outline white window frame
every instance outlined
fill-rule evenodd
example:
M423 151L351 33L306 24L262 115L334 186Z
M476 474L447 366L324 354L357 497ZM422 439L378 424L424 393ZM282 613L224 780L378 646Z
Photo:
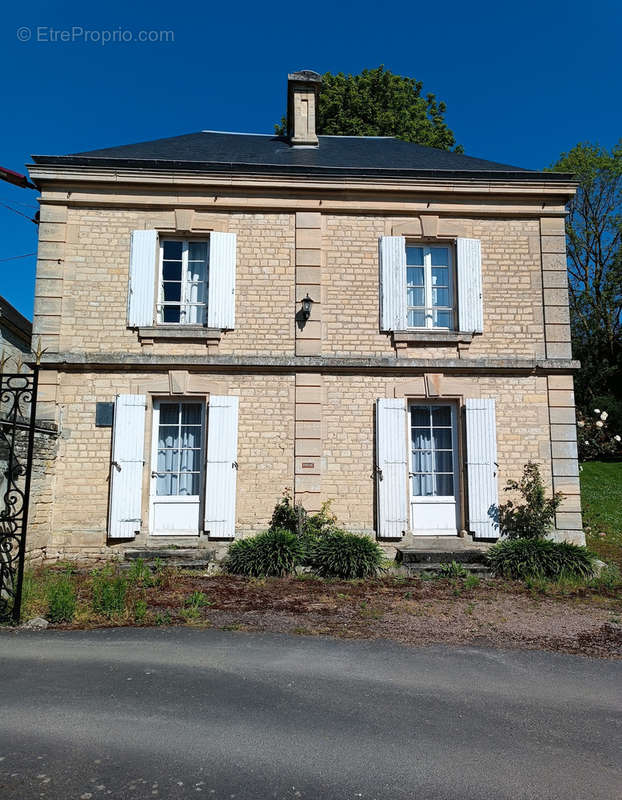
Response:
M207 310L209 299L210 245L209 237L198 239L184 239L172 236L160 236L159 241L159 262L156 309L156 317L157 325L162 326L188 325L205 326L207 321ZM164 248L164 242L182 242L182 260L180 302L163 301L164 278L163 274ZM189 290L192 282L188 280L188 252L190 243L196 243L207 244L207 257L205 291L205 303L192 303L189 299ZM175 322L164 322L163 317L163 311L164 307L180 307L180 320ZM202 306L203 311L198 322L187 322L188 311L191 306Z
M410 248L419 248L424 250L423 266L424 274L425 326L406 326L411 330L455 330L457 310L455 287L455 265L456 261L454 247L451 243L444 243L432 244L414 241L406 241L406 251ZM431 252L435 249L446 249L448 253L448 284L449 296L452 302L451 306L432 306L432 262ZM438 326L433 324L434 319L433 314L434 309L451 312L451 326ZM420 309L421 307L408 306L408 290L410 286L408 282L408 268L413 265L406 265L406 318L408 323L410 310L415 308Z

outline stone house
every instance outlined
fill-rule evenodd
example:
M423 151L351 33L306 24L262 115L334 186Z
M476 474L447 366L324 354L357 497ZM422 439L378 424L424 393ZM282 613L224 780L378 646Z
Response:
M556 519L555 537L582 543L573 386L564 230L565 205L576 188L570 176L530 171L383 137L316 136L314 115L320 76L306 71L289 75L287 136L204 132L64 156L34 156L29 173L42 194L34 327L46 349L40 379L39 416L58 423L60 438L51 486L48 553L112 554L137 545L190 544L222 552L231 539L265 529L275 503L287 486L309 511L329 500L344 528L374 536L391 548L421 536L465 536L489 542L497 537L494 508L506 479L519 477L528 458L539 462L550 486L566 495Z

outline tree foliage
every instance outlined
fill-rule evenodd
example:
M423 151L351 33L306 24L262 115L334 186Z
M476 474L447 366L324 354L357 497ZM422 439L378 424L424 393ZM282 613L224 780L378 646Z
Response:
M422 96L423 84L411 78L393 74L382 65L375 69L364 70L358 75L333 74L328 72L323 75L316 116L316 128L319 135L392 136L407 141L446 150L454 149L462 153L462 147L456 147L454 134L448 127L444 118L446 107L445 103L437 100L434 94ZM283 118L281 123L275 126L276 133L282 135L286 132L286 122Z
M619 377L622 367L622 140L609 151L593 143L581 143L565 154L551 167L552 171L573 173L580 186L569 205L566 227L573 348L574 355L582 361L582 368L575 383L578 407L585 413L595 405L608 407L613 419L617 406L622 404L622 382Z

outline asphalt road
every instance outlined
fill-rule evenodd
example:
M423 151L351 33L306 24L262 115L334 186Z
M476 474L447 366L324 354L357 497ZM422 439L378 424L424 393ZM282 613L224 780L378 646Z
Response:
M470 648L407 648L385 642L362 642L178 628L101 630L90 632L21 632L0 634L0 798L8 799L202 798L236 800L275 798L463 800L467 798L616 799L622 798L622 662L592 660L565 655Z

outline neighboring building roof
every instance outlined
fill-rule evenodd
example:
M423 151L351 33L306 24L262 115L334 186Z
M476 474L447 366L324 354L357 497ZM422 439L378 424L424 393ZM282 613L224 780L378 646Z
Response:
M243 172L254 171L295 173L299 174L368 176L379 175L445 177L488 177L525 179L568 180L569 174L538 172L408 142L389 137L319 136L319 147L292 147L285 136L202 131L185 135L61 156L32 156L37 165L121 167L152 169L173 169L195 171L220 171Z
M32 333L32 323L25 317L11 304L7 301L4 297L0 296L0 330L6 328L24 342L28 349L30 349Z

